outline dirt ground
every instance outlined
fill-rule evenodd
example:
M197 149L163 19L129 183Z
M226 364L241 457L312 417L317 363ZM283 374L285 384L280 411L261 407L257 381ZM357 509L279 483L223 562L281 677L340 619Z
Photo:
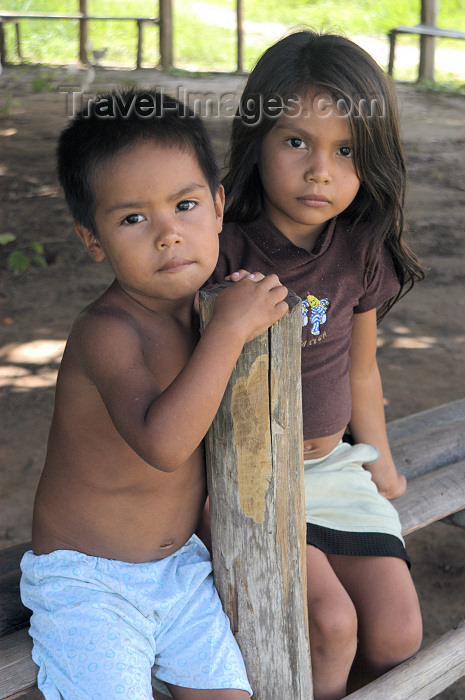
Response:
M0 392L1 428L0 547L6 547L29 539L33 497L43 462L53 404L54 382L65 339L76 313L99 293L111 279L108 269L89 260L72 231L71 220L54 176L54 151L56 138L71 111L71 88L87 78L84 74L33 67L6 68L0 79L0 233L13 232L18 240L0 249ZM465 301L464 275L465 243L465 98L417 92L412 86L397 85L402 109L402 124L410 174L407 215L412 244L428 269L427 280L419 285L387 316L380 329L379 362L383 378L388 421L464 397L465 339L464 323ZM448 629L465 615L465 531L440 523L407 537L407 546L413 562L412 573L420 596L425 626L425 644ZM122 72L98 69L92 89L99 91L119 82L163 85L176 96L196 93L209 94L213 89L226 101L243 85L241 76L171 77L154 70ZM47 269L33 267L17 276L6 269L6 254L36 241L44 244ZM209 125L220 159L226 153L229 118L210 118ZM465 679L438 696L450 700L465 698ZM32 83L43 91L34 93Z

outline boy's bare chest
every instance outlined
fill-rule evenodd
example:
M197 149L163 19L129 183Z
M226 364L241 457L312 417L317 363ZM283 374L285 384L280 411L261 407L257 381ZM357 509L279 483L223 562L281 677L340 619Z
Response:
M175 323L161 329L143 328L141 335L141 348L145 363L155 377L164 379L163 383L168 385L186 365L194 350L199 338L198 332L193 329L185 329Z

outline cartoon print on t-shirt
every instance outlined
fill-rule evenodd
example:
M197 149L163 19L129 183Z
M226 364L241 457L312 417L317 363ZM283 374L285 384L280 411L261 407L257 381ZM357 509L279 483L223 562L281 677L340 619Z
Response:
M330 304L328 297L320 300L316 297L308 292L307 291L307 296L302 302L302 326L306 326L310 322L312 326L310 331L312 335L320 335L320 325L326 323L326 311ZM310 319L308 315L310 308Z

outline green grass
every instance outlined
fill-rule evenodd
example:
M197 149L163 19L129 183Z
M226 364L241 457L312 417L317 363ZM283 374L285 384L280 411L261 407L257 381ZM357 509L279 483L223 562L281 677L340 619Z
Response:
M371 35L385 38L388 30L398 24L414 25L420 21L420 0L409 3L399 0L382 3L377 0L358 0L342 3L338 0L320 0L304 3L299 0L244 0L244 19L246 27L244 46L244 68L250 69L264 49L289 28L303 25L317 29L328 29L348 35ZM203 71L234 71L236 66L235 0L173 0L174 18L174 51L176 68ZM55 21L23 20L21 26L23 60L33 63L63 64L76 62L78 53L78 23L70 20ZM103 63L130 67L135 65L137 35L135 22L109 22L96 21L88 23L89 40L96 49L109 48ZM127 0L123 3L116 0L88 0L88 14L129 15L157 14L158 6L156 0ZM78 7L78 0L0 0L3 7L14 10L74 13ZM441 0L437 25L449 28L465 29L465 0ZM143 62L153 67L158 61L158 27L144 27L144 49ZM463 82L463 76L451 73L437 73L437 81L451 84L456 90ZM11 24L6 29L7 52L10 57L15 56L14 30ZM437 46L449 46L462 51L465 63L465 48L460 41L438 40ZM404 71L396 69L396 79L415 80L415 68ZM278 26L273 34L263 32L263 23L274 23ZM417 46L418 39L412 37L403 41Z

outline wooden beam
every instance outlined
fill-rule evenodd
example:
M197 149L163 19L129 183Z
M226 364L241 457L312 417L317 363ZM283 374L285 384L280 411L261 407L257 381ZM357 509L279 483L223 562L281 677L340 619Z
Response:
M461 460L465 458L465 419L459 419L454 421L452 420L446 425L431 427L419 430L395 441L390 441L391 449L395 463L399 472L405 475L408 481L423 474Z
M18 693L36 687L37 673L38 669L31 657L32 641L27 628L21 630L0 638L0 663L1 667L0 686L0 700L14 697Z
M28 623L31 613L21 602L19 589L20 577L20 573L19 564L24 552L31 548L31 542L13 546L0 551L0 637L12 630L22 627Z
M427 473L410 481L405 494L392 502L399 514L401 520L403 534L406 535L427 525L459 511L465 507L465 459L457 463Z
M255 699L290 698L294 700L309 700L313 697L307 621L305 527L303 471L300 355L301 351L301 307L299 298L292 294L288 299L290 311L265 334L246 344L231 377L220 408L207 437L207 464L215 583L242 652ZM201 327L206 327L220 286L201 292Z
M438 426L446 425L451 421L456 421L461 419L465 419L465 399L460 399L455 401L437 406L430 409L403 417L390 422L387 425L388 438L391 443L400 438L408 436L412 433Z
M388 423L387 428L388 437L396 466L409 480L428 472L465 459L465 400L459 400Z
M369 684L364 688L349 695L346 700L428 700L435 697L443 690L465 675L465 619L458 626L441 637L429 647L419 652L413 657Z

